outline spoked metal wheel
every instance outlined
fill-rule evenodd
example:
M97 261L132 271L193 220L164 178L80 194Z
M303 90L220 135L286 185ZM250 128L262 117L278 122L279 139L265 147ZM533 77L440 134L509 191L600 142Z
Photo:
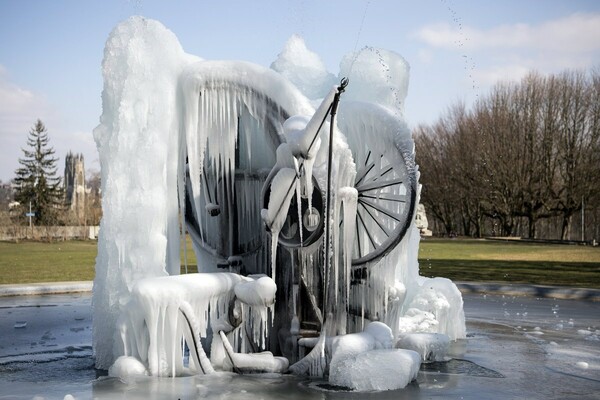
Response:
M312 108L295 88L275 72L248 63L216 62L206 61L190 65L182 75L180 81L184 99L187 154L186 207L186 222L194 243L194 248L213 256L219 266L243 263L249 273L263 272L259 263L265 235L263 222L260 216L262 205L261 191L268 173L276 162L276 150L281 142L282 124L291 115L305 113Z
M358 194L356 228L352 266L359 266L375 262L395 248L405 235L413 217L416 198L416 176L412 154L412 148L404 148L402 137L408 135L405 124L387 109L373 104L353 103L346 103L340 110L338 125L347 138L354 157L357 172L355 184ZM410 141L406 141L406 145L410 146Z

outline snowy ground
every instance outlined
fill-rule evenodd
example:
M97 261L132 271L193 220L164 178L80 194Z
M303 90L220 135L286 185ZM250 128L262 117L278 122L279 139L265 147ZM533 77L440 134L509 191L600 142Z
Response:
M329 390L323 382L310 381L287 375L239 376L232 374L175 378L147 378L133 382L122 382L116 379L103 377L94 368L91 347L91 295L87 294L0 298L0 399L28 399L35 398L62 399L67 393L78 399L96 398L100 399L119 398L144 399L181 398L215 398L240 399L261 397L267 399L319 398L323 399L350 398L398 399L439 398L503 399L507 398L580 399L600 399L600 304L591 302L482 295L464 295L468 338L455 344L451 349L452 361L445 363L424 364L416 382L399 391L359 394Z

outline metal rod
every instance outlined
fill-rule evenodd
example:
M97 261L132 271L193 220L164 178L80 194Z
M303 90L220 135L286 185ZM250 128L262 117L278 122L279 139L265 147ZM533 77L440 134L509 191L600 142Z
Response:
M324 317L324 323L327 317L327 305L329 293L330 256L330 229L331 231L330 222L331 199L332 171L333 145L333 140L335 116L339 102L340 97L348 83L348 78L343 78L334 97L330 112L331 116L329 139L329 143L327 169L326 207L325 214L325 292L323 309Z

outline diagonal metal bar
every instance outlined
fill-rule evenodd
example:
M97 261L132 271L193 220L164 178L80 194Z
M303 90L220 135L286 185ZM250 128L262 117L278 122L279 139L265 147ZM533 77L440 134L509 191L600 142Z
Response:
M379 247L375 242L372 237L370 232L367 228L367 226L364 221L362 215L361 215L359 210L357 208L357 214L361 223L362 223L364 230L366 233L374 249L376 249Z
M358 180L355 181L355 186L359 184L375 166L374 162L372 162L362 170L358 176L357 175Z
M359 257L362 257L361 246L359 228L358 223L356 223L355 226L356 232L356 236L358 247L358 253ZM358 214L358 209L357 212Z

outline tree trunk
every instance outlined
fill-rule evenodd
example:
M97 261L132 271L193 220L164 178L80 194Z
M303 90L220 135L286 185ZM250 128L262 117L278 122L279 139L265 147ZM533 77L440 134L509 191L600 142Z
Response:
M571 216L563 215L562 225L561 234L561 239L564 240L569 240L570 236L571 224Z
M536 237L536 222L537 222L536 218L532 215L528 215L528 226L529 230L528 237L531 239L535 239Z

